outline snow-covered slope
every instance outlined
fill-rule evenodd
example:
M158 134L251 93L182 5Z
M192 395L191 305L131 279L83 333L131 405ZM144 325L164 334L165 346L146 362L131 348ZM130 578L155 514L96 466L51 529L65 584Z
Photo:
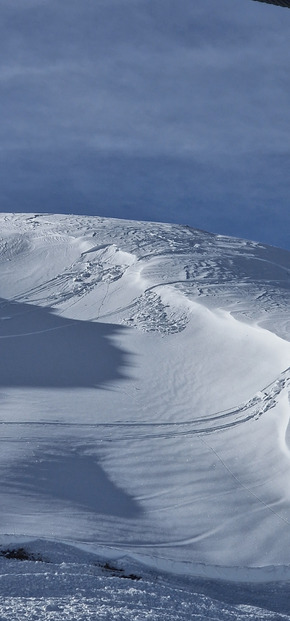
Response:
M0 455L1 533L6 538L36 538L85 545L89 551L127 556L153 567L186 574L241 579L285 578L290 576L290 429L289 425L290 329L290 253L246 241L222 237L181 226L86 217L69 216L2 214L0 233L0 357L1 451Z

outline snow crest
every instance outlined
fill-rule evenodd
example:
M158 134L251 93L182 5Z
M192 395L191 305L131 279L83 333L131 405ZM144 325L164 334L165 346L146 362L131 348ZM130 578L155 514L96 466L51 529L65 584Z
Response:
M235 572L237 568L264 572L266 567L283 568L283 575L290 576L289 515L290 437L289 433L290 293L290 253L252 242L219 236L182 226L75 216L2 214L0 244L0 340L2 352L0 363L0 388L2 447L0 459L1 535L68 541L115 552L156 567L195 574L197 566Z

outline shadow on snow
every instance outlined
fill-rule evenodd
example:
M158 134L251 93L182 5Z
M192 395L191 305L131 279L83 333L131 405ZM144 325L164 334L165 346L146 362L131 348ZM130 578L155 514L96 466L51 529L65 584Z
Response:
M127 328L94 322L73 320L58 316L50 309L0 299L0 387L89 388L104 388L112 381L126 378L129 365L129 354L116 345L112 338ZM130 518L138 517L142 511L134 498L111 481L95 456L87 456L72 448L56 446L48 449L44 447L43 451L16 461L2 479L2 489L18 496L20 505L24 502L37 507L40 503L49 506L72 505L98 514Z
M105 387L108 382L120 379L124 379L128 376L125 371L129 365L129 354L116 345L111 338L119 334L126 329L120 326L87 321L72 320L58 316L50 309L0 299L0 386L44 387L48 388L89 387Z
M26 458L15 463L10 470L5 482L11 491L31 502L48 503L51 508L51 503L72 505L97 514L107 515L130 519L139 517L142 510L132 496L114 484L99 463L97 456L85 455L76 450L60 449L55 448L49 449L44 449L30 458Z

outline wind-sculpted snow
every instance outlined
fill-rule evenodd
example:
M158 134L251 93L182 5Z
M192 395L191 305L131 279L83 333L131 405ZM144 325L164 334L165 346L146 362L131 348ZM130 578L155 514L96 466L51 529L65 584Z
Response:
M240 580L265 579L289 579L290 573L290 434L289 430L290 324L290 253L253 242L214 235L185 226L72 216L1 214L0 245L0 407L1 448L0 455L1 533L13 537L68 541L114 553L155 568L184 574ZM78 612L69 612L67 600L56 603L77 619L91 614L89 604ZM255 618L253 611L228 611L218 618ZM173 606L166 618L186 619L188 614ZM37 614L32 602L26 610L20 608L14 618ZM138 618L139 612L129 605L121 618ZM136 586L136 596L142 600L142 587ZM11 607L16 606L15 594L11 594ZM160 611L149 618L163 619Z
M254 321L271 329L284 338L289 338L289 322L287 315L290 293L290 268L288 252L251 242L213 235L186 227L161 224L128 222L98 218L58 217L56 221L50 216L6 217L13 225L9 241L4 237L0 245L2 260L7 261L7 252L12 265L19 265L30 251L30 260L38 257L51 258L50 265L43 263L44 273L33 279L38 284L25 290L26 274L20 286L15 288L18 293L17 299L47 305L68 307L100 286L104 298L108 289L111 295L116 293L115 281L122 280L122 285L128 288L128 280L134 281L139 295L131 298L129 308L118 308L118 313L123 310L125 315L123 320L126 324L167 333L179 331L187 325L188 308L180 309L180 297L177 305L163 302L163 290L169 286L171 290L182 293L185 298L197 300L210 307L227 309L240 319ZM176 321L171 319L171 313L183 316ZM147 318L153 311L155 318L148 323ZM101 316L106 316L106 303L101 310ZM47 279L47 273L52 272L54 277ZM4 220L2 231L6 232ZM156 298L151 302L154 293Z

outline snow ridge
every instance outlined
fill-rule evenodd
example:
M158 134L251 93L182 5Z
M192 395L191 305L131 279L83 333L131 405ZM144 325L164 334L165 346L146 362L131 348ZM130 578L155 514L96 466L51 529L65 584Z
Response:
M87 217L40 214L2 214L0 242L0 339L2 354L0 361L0 426L2 431L0 460L1 536L58 541L88 546L89 552L110 551L155 568L195 575L198 570L212 576L260 575L262 580L273 571L279 577L290 577L289 524L290 433L289 429L290 335L290 253L253 242L214 235L182 226ZM225 618L250 618L247 611L229 612ZM56 610L46 610L47 618L56 618ZM133 618L130 605L123 618ZM33 614L33 601L24 614ZM142 588L132 586L142 599Z

